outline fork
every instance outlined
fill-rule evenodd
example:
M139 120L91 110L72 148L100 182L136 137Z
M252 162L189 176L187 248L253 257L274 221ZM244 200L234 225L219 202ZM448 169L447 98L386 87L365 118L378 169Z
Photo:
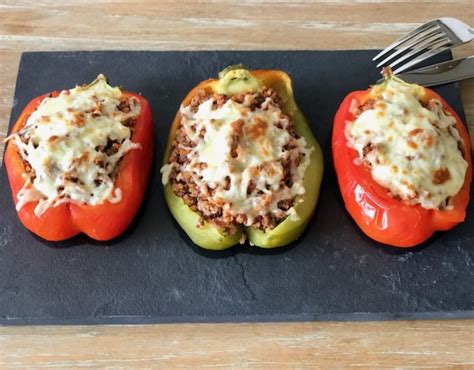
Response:
M388 66L392 68L400 66L392 72L396 74L406 70L423 61L444 51L471 41L474 37L474 29L458 19L448 17L444 17L427 22L394 42L374 57L373 61L378 60L385 55L385 58L377 64L377 68L383 66ZM399 58L394 60L395 56ZM413 57L410 61L408 59Z

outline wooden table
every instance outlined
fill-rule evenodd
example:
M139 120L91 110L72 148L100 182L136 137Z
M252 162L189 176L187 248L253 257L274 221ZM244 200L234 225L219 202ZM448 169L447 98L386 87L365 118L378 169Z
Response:
M15 80L21 51L31 50L97 50L113 49L138 50L271 49L360 49L381 48L422 21L443 16L454 16L474 25L474 0L423 3L412 1L384 4L376 1L351 3L345 2L265 5L258 2L238 4L178 4L138 1L124 1L117 3L106 0L97 0L91 5L82 0L12 0L0 2L0 138L5 137L13 98ZM0 327L0 368L25 366L30 367L177 367L239 367L298 368L339 366L374 367L408 366L428 368L461 365L474 367L474 320L442 321L272 323L268 324L182 324L123 326L74 326ZM471 133L474 129L474 80L461 82L462 96ZM473 43L455 50L456 57L474 54Z

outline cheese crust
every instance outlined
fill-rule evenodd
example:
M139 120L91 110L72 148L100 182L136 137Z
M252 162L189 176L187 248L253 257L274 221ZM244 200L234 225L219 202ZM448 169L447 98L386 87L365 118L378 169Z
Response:
M113 203L121 201L121 189L115 188L114 183L122 157L130 150L141 148L139 144L132 142L133 125L141 110L139 101L132 97L125 97L120 89L109 86L104 76L100 75L92 85L61 91L58 96L45 98L31 115L21 130L8 138L15 146L24 163L25 171L25 184L16 196L18 200L16 207L19 211L26 203L38 201L34 211L38 217L50 207L69 202L81 204L96 205L108 201Z
M303 182L305 171L309 164L312 148L308 148L305 139L296 135L291 118L283 114L279 106L279 97L273 89L264 89L259 92L233 96L228 96L216 94L208 96L202 91L193 100L190 105L181 107L180 112L181 120L170 158L170 163L162 167L163 184L171 183L174 193L183 199L192 210L200 214L201 220L223 228L227 233L234 233L236 225L252 226L265 230L271 229L288 216L297 217L293 206L295 199L305 193Z
M464 182L468 164L464 157L464 143L456 127L456 119L445 111L440 101L433 99L427 104L421 102L423 89L416 85L410 85L390 78L381 89L373 89L369 101L360 108L355 101L352 107L353 112L357 117L354 122L347 122L345 132L348 145L359 153L355 164L367 166L376 182L387 189L390 195L412 205L418 204L427 209L449 209L449 199L458 193Z

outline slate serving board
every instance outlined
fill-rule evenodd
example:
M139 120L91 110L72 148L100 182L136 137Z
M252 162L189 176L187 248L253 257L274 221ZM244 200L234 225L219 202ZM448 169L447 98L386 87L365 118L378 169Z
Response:
M127 90L141 92L152 104L155 129L155 159L149 188L139 214L126 234L109 243L99 243L82 236L60 243L48 243L27 232L17 220L4 168L0 180L0 324L55 324L246 321L337 320L474 317L474 218L472 202L465 222L450 232L437 234L422 246L408 251L389 248L370 240L361 233L345 211L337 185L330 152L332 119L339 103L349 91L366 88L379 77L370 60L376 51L279 51L257 52L210 51L206 52L88 52L24 53L21 59L11 120L13 122L30 99L46 92L89 82L102 72L108 76L112 84L123 85ZM325 155L325 171L318 208L304 235L289 247L268 251L240 245L224 252L206 252L194 246L173 220L163 200L159 171L169 126L184 96L193 86L227 66L239 62L255 69L283 69L293 77L296 100L311 124ZM464 117L457 84L435 89Z

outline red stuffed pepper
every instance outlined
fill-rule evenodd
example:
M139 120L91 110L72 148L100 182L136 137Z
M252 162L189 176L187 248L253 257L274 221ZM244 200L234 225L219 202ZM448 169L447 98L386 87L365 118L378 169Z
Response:
M414 84L408 84L393 76L387 70L385 81L365 91L352 92L343 101L335 117L332 141L333 158L340 188L347 210L363 232L376 241L398 247L413 247L427 240L437 230L447 230L464 221L468 203L472 176L471 143L467 130L458 116L441 97L431 90Z
M14 201L20 221L30 231L47 240L58 241L70 238L83 232L95 240L109 240L118 236L128 227L136 214L142 201L150 172L153 152L153 138L150 106L142 96L109 86L101 74L94 82L89 85L41 96L32 100L26 107L13 127L9 136L4 160Z

